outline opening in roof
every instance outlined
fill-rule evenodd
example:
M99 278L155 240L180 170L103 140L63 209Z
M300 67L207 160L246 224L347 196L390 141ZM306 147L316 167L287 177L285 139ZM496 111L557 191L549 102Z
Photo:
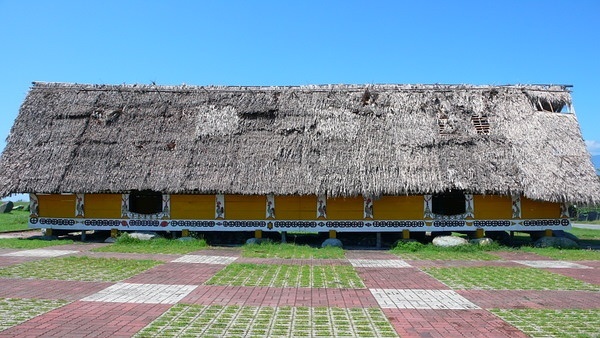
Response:
M490 128L489 121L487 116L482 116L472 115L471 117L471 121L476 130L477 134L482 134L486 135L490 133Z
M448 115L444 113L439 113L437 118L438 130L439 134L445 135L450 134L451 134L451 130Z
M534 106L537 111L551 112L562 113L569 113L568 109L568 105L567 105L563 102L557 102L559 101L554 102L538 98L537 100L533 102Z
M565 104L560 111L560 113L567 114L571 114L573 113L572 108L572 106L570 105Z

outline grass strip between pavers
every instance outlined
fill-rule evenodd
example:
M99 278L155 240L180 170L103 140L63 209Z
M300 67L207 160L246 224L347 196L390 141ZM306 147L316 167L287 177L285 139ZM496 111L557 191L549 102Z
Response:
M55 258L29 262L0 268L0 277L11 278L24 278L81 281L99 281L116 282L136 275L155 266L162 264L160 261L107 258L94 258L82 256L71 256L69 257Z
M122 236L113 244L91 250L97 252L108 252L131 253L156 254L184 254L208 248L206 241L197 239L193 239L185 241L174 239L157 238L149 240L141 240L126 236Z
M23 249L33 249L69 244L74 244L73 240L68 239L58 240L46 240L36 239L14 238L0 238L0 248Z
M25 299L6 298L0 298L0 332L14 326L20 324L37 316L69 303L68 301L58 300Z
M503 290L567 290L600 291L600 286L591 284L569 277L539 269L534 268L508 267L453 267L449 268L423 268L424 271L453 289L480 289Z
M600 337L600 309L594 309L583 310L579 309L563 309L559 310L541 309L492 309L490 311L528 335L532 337L563 337L567 338L578 337Z
M263 258L303 259L340 259L344 258L344 252L342 248L330 247L320 248L316 248L305 245L299 245L287 243L268 243L243 245L242 257Z
M332 288L364 288L364 284L352 266L309 266L287 265L260 264L233 263L221 270L204 284L209 285L246 286L289 287Z
M331 308L289 307L211 306L176 304L165 313L139 332L135 337L292 337L399 337L380 308Z

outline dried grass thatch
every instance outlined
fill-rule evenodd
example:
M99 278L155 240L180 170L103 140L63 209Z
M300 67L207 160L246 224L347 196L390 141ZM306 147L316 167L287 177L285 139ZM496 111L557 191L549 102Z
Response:
M19 192L55 193L62 192L120 192L135 189L149 189L172 193L293 194L326 194L330 196L423 194L459 189L479 194L522 194L532 199L592 203L598 201L599 184L574 114L560 112L571 105L570 91L563 86L376 85L357 86L341 85L290 87L214 87L122 85L93 85L34 83L19 113L0 161L0 195Z

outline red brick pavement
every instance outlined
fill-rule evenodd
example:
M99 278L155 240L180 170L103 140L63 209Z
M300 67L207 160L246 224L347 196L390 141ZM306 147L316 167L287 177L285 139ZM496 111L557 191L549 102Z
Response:
M419 268L427 268L434 267L438 268L457 267L481 267L486 266L509 267L523 267L523 265L514 262L508 261L477 261L443 260L406 260L407 263L414 267Z
M72 300L77 300L85 297L104 289L109 286L115 284L108 282L92 282L70 281L47 280L31 279L14 279L0 278L0 298L26 298L49 299Z
M501 251L497 252L490 252L488 253L499 257L505 260L552 260L551 258L539 255L538 254L519 251Z
M103 303L99 302L86 302L78 301L64 306L32 319L24 323L0 332L0 337L81 337L85 336L102 337L130 337L154 320L168 309L172 305L156 304Z
M371 259L375 260L394 259L399 259L401 258L386 251L362 250L348 250L344 252L347 259Z
M499 308L502 309L597 309L600 302L600 293L591 291L573 291L551 290L456 290L456 292L482 308L487 309Z
M440 282L436 279L416 268L355 268L367 288L400 289L450 289L446 285Z
M167 254L150 254L128 253L106 252L82 252L76 255L99 258L111 258L124 259L147 260L155 260L165 262L169 262L178 258L183 255Z
M130 283L155 284L185 284L199 286L179 302L208 305L286 306L361 308L379 307L368 288L401 289L448 289L450 288L419 269L429 267L478 266L522 266L509 260L548 260L550 258L523 252L503 252L495 253L500 259L496 261L441 261L409 260L410 268L355 268L367 287L355 289L242 287L201 285L226 265L211 264L175 263L171 261L183 255L157 255L114 253L100 253L87 251L91 246L75 245L69 249L85 250L78 255L139 259L156 259L165 263L125 280ZM113 283L58 281L0 278L0 298L25 298L62 299L74 302L1 332L0 337L27 336L78 337L88 334L99 337L130 337L168 309L170 305L83 302L78 300L104 289ZM521 332L484 309L497 308L513 309L524 308L560 308L597 309L600 302L600 294L596 292L574 291L494 290L457 290L459 294L483 308L482 310L439 310L383 309L398 332L404 337L525 337ZM577 262L595 269L545 269L551 272L573 277L591 283L600 284L600 262L596 261ZM349 264L348 260L295 260L240 258L235 262L279 264L333 265ZM366 259L387 260L400 258L385 251L372 251L358 250L345 252L347 259ZM197 251L192 254L214 256L240 257L240 249L217 248ZM46 258L27 257L0 257L0 266L19 263ZM1 252L12 252L17 250L6 250ZM55 248L65 250L65 246Z
M580 261L573 261L573 262L598 269L600 269L600 260L593 261L589 260L584 260Z
M124 281L130 283L153 284L189 285L201 285L209 279L216 273L225 267L225 265L185 263L165 263L130 278Z
M219 286L200 286L181 300L181 303L186 303L206 305L229 305L262 306L294 306L317 307L330 307L351 308L378 307L376 300L368 289L345 289L323 288L285 288L263 287Z
M591 269L569 268L554 268L552 269L543 269L549 272L556 273L566 276L574 278L585 282L593 284L600 285L600 269L598 268ZM584 264L588 266L588 264Z
M235 257L239 257L241 253L241 249L239 248L206 248L208 249L204 249L190 253L189 254L201 255L216 256Z
M514 338L523 337L527 337L524 333L499 318L491 313L484 310L433 310L395 309L383 309L384 312L400 336L404 338L411 337L440 337L444 338L451 337L509 337Z
M44 259L48 258L46 257L35 257L13 256L1 256L0 259L0 267L4 267L22 263Z
M14 252L19 251L19 249L2 248L0 248L0 255Z
M108 245L109 244L101 243L86 243L76 242L78 243L53 246L43 248L43 249L56 250L67 250L86 251L101 247Z
M240 257L234 262L237 263L266 264L281 265L307 265L311 266L334 265L350 265L349 261L342 259L288 259L266 258L252 258Z

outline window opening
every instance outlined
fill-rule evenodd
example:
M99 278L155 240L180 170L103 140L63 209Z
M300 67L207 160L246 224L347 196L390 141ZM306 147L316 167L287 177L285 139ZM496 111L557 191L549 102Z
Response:
M465 195L462 191L453 190L442 194L432 195L432 213L439 215L451 216L456 215L465 214L466 210Z
M140 214L155 214L163 212L162 203L163 201L162 197L162 193L153 191L132 191L129 196L129 212Z

